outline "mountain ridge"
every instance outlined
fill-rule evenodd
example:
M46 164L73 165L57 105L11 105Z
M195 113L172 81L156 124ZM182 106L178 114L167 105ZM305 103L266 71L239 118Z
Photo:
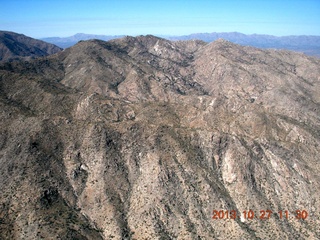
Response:
M252 46L260 48L271 48L289 50L300 52L302 52L308 55L320 57L320 36L302 35L283 36L281 37L271 35L261 34L246 34L235 32L217 33L197 33L188 35L176 36L158 36L166 39L175 41L180 40L201 40L207 42L211 42L221 38L228 40L234 43L246 46ZM50 42L64 48L69 47L73 45L77 42L81 40L95 39L108 40L124 37L123 35L114 36L110 35L77 34L71 37L61 38L43 38L42 40Z
M25 35L7 31L0 31L0 61L12 61L22 59L34 58L42 56L45 56L56 53L62 50L62 49L52 44L39 40L34 39L26 36Z

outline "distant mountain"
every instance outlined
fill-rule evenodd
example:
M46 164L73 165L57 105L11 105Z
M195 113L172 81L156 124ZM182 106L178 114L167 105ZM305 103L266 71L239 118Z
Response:
M4 31L0 31L0 61L11 61L24 58L33 58L43 56L45 56L56 53L62 50L62 49L52 44L25 36L25 35L12 32Z
M212 42L220 38L230 41L237 44L248 46L252 46L262 48L267 48L282 49L300 52L302 52L308 55L316 56L320 57L320 36L307 36L303 35L297 36L286 36L280 37L269 35L264 35L256 34L248 35L236 32L231 32L227 33L200 33L182 36L177 36L167 37L167 39L172 40L186 40L197 39L202 40L206 42Z
M108 35L98 35L90 34L78 33L74 35L69 37L52 37L40 39L42 40L56 45L62 48L66 48L70 47L74 45L78 42L84 40L97 39L106 41L119 38L124 37L124 35L114 35L116 36Z
M179 36L158 36L170 40L191 40L195 39L200 40L207 42L212 42L220 38L227 40L234 43L246 46L252 46L262 48L269 48L291 50L291 51L302 52L308 55L320 57L320 36L290 36L278 37L270 35L264 35L256 34L248 35L236 32L231 32L227 33L198 33L189 35ZM123 37L119 35L114 36L110 35L97 35L79 33L73 36L62 38L57 37L45 38L41 39L47 42L52 43L60 47L65 48L72 46L81 40L97 39L106 41Z

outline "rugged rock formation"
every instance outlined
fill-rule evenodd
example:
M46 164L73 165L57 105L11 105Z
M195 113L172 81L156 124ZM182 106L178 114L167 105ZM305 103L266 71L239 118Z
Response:
M52 44L39 40L34 39L21 34L19 34L12 32L4 31L0 31L0 62L2 61L25 60L38 57L50 55L58 52L62 50L62 49Z
M0 165L0 239L273 239L320 239L320 174L320 76L320 60L303 55L285 51L273 51L239 46L221 39L209 44L200 41L172 42L151 36L127 37L107 42L96 40L82 42L55 55L27 62L6 63L0 66ZM212 219L214 210L228 211L229 219ZM264 209L273 211L269 219L260 219ZM255 214L254 219L247 219L250 208ZM236 210L237 218L231 220L232 210ZM301 210L304 219L297 219ZM283 210L282 219L277 211Z

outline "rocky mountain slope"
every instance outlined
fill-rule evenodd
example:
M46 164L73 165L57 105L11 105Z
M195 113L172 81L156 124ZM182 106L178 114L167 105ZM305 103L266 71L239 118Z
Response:
M56 53L62 50L62 49L52 44L39 40L34 39L21 34L19 34L12 32L4 31L0 31L0 61L11 61L15 60L28 59L43 56L45 56Z
M293 52L266 50L236 45L221 39L209 44L199 41L182 41L174 42L151 36L141 36L118 39L106 42L98 40L84 41L55 55L26 62L7 63L0 65L0 190L0 239L320 239L320 208L320 60Z

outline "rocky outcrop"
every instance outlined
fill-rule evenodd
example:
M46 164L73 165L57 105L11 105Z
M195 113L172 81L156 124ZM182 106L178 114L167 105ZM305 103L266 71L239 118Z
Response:
M243 239L319 239L320 177L319 173L320 115L320 60L303 55L285 51L262 50L250 47L243 47L221 40L208 44L198 41L172 42L151 36L127 37L107 42L95 40L82 42L53 56L28 62L5 63L0 66L0 165L0 188L2 192L0 200L0 238L7 239ZM214 210L225 212L214 218ZM268 219L268 210L272 211Z

